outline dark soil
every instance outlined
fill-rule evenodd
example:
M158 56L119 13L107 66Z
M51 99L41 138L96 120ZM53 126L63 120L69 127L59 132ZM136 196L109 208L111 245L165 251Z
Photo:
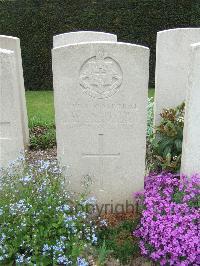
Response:
M28 162L33 163L34 161L41 160L56 160L57 152L56 147L52 147L54 148L50 148L45 150L28 150L26 153L26 157L28 161Z

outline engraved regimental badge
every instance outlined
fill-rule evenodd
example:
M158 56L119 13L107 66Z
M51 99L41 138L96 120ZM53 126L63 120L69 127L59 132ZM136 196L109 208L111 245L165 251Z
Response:
M119 89L121 85L122 81L122 71L118 63L114 59L110 57L105 55L104 51L98 51L96 56L89 58L82 66L80 70L80 84L84 92L92 97L100 99L110 97L116 93Z

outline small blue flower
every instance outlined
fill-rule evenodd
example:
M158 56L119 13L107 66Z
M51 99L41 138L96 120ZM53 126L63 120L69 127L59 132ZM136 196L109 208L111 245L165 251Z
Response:
M107 225L108 225L106 220L104 219L100 221L100 225L103 226L107 227Z
M78 257L77 260L77 266L88 266L89 265L87 261L83 258Z
M4 239L5 241L6 236L3 232L2 235L0 237L0 243L3 243Z
M63 256L59 256L57 259L57 262L60 264L64 265L68 265L72 264L72 261L68 260L68 259L64 254Z
M20 181L24 183L25 184L26 184L32 180L32 177L27 175L28 176L25 176L21 178L20 177Z
M64 243L60 241L56 241L56 245L55 245L52 247L55 254L55 252L60 252L62 253L63 251L64 253L65 247Z
M92 243L96 244L98 239L97 238L95 234L92 234Z
M50 161L49 160L45 161L44 160L40 160L38 161L40 169L39 167L38 172L42 172L47 170L48 169L50 165Z
M91 197L82 202L83 207L84 206L89 205L95 205L97 201L98 200L94 197Z
M42 250L44 255L49 251L51 251L51 246L47 245L49 244L44 244L43 249Z
M17 255L16 262L17 263L23 263L24 261L25 254L24 256L24 254L22 255Z
M64 206L63 204L63 210L66 211L70 210L70 206L65 204Z
M62 236L61 235L60 240L64 242L67 238L68 237Z
M64 220L65 223L73 221L73 217L71 216L67 216Z

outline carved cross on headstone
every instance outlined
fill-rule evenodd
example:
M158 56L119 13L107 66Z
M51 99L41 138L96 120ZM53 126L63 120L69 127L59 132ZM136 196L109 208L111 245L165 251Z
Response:
M110 158L117 157L117 159L120 155L120 153L105 153L104 150L104 134L99 134L98 137L98 153L82 153L83 157L90 157L99 158L99 167L100 179L100 183L101 187L103 186L103 182L104 168L104 159L106 158Z

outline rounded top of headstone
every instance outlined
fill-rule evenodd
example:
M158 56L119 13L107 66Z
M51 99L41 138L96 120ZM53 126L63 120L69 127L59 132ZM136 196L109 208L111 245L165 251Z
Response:
M18 40L19 38L11 36L4 35L0 35L0 40L2 38L11 39Z
M109 33L92 31L79 31L75 32L70 32L57 35L53 37L53 47L63 46L65 45L78 43L83 42L105 41L117 42L117 35Z
M93 42L89 42L73 43L67 45L56 47L51 50L55 51L60 50L64 50L71 47L71 48L79 46L95 46L99 44L100 45L105 46L109 45L110 46L123 46L128 48L129 47L133 48L138 49L149 51L149 49L148 47L136 44L121 42L102 41L95 41Z
M197 31L200 31L200 28L174 28L172 29L163 30L158 32L157 31L157 35L164 34L164 33L168 33L173 32L171 33L180 32Z

